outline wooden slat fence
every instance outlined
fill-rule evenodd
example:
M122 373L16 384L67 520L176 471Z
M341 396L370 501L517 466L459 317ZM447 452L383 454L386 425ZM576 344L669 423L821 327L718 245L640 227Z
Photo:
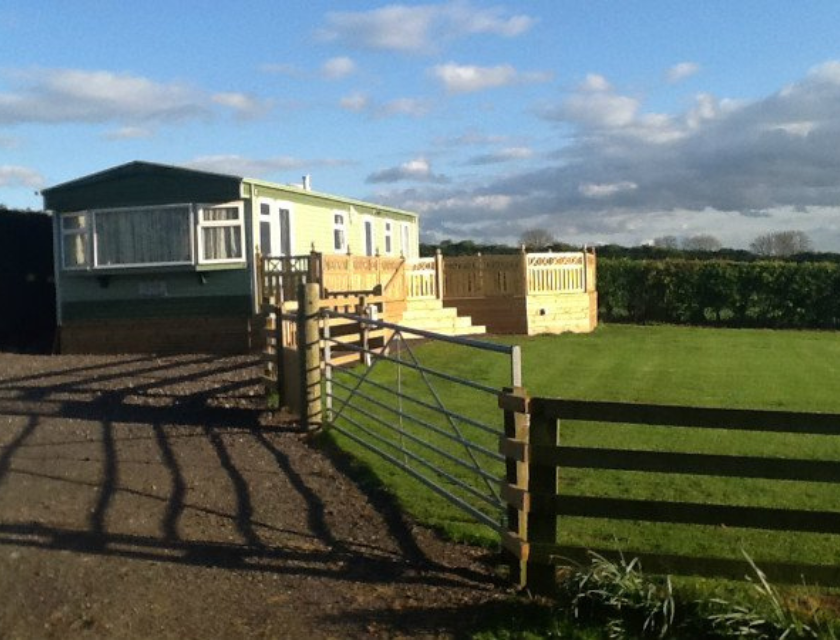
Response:
M557 545L558 528L567 517L722 527L741 527L755 530L812 533L836 535L840 545L840 498L835 510L814 510L576 495L565 493L557 471L564 469L585 469L633 471L661 474L664 487L670 477L682 475L840 484L840 460L789 459L752 456L562 446L557 421L579 421L664 427L748 431L759 433L785 433L792 437L825 436L840 437L840 415L770 411L738 410L529 398L522 388L500 395L500 407L505 410L506 433L500 447L507 460L507 475L503 493L508 502L509 537L505 544L516 557L513 565L516 581L537 591L550 591L554 588L555 565L574 561L588 563L587 550L616 558L616 551ZM743 559L686 556L653 552L648 549L622 550L625 557L639 557L647 571L743 578L748 571ZM840 586L840 563L825 566L758 560L761 567L772 580L791 582L806 581ZM707 530L697 535L715 535Z

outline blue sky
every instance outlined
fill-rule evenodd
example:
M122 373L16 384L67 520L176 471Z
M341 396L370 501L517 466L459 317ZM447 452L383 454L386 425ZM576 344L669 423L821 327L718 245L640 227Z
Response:
M236 3L80 0L70 3L12 0L0 6L0 204L40 209L38 190L127 161L146 160L292 183L311 173L314 189L417 210L426 240L450 238L514 243L524 230L541 226L566 242L640 244L661 236L716 235L726 246L743 247L762 232L792 229L807 231L818 249L840 251L840 12L837 0L642 1L418 2L285 2L253 0Z

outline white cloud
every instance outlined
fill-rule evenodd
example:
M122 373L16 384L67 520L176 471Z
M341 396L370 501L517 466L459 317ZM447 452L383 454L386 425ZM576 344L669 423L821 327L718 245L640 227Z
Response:
M543 82L550 79L550 74L535 72L523 73L518 71L511 65L501 65L490 67L483 67L471 65L461 65L450 63L435 66L431 71L432 75L442 83L447 92L454 94L474 92L494 88L526 83Z
M396 167L393 167L376 172L368 176L366 182L371 184L380 183L393 183L403 181L408 181L442 183L448 182L448 178L442 175L434 174L427 159L420 157L404 163Z
M606 198L625 191L631 191L638 188L637 183L626 181L605 184L588 183L579 185L578 190L582 195L588 198Z
M216 103L241 115L255 115L269 106L252 97L237 93L218 93L212 96L195 87L182 83L161 83L139 76L102 71L71 69L34 69L6 74L17 86L16 90L0 92L0 123L12 124L29 122L50 123L77 122L98 123L115 121L135 124L147 122L167 122L211 115L211 104Z
M198 157L186 163L186 166L205 171L255 178L261 178L286 171L307 171L317 167L330 167L348 165L347 161L336 159L306 159L289 156L279 156L267 158L250 158L238 155L210 155Z
M272 105L270 101L262 100L254 96L248 94L235 92L215 93L211 98L213 102L230 109L240 117L247 118L253 118L261 116L270 110Z
M326 17L326 26L317 33L322 39L340 43L348 46L406 52L427 52L436 50L444 43L472 35L485 34L510 38L522 35L536 22L526 15L510 15L503 8L478 6L466 0L454 0L445 3L412 5L393 4L367 11L353 12L329 12Z
M342 97L339 103L341 108L348 111L358 112L363 111L369 106L369 99L365 94L358 92Z
M700 65L694 62L682 62L671 67L666 73L666 78L668 82L673 84L681 81L696 74L700 71Z
M734 101L702 92L686 110L660 114L646 111L641 99L621 94L602 76L590 75L559 104L542 112L543 117L563 124L563 145L550 156L554 162L537 169L488 177L484 174L461 177L447 185L390 191L386 195L390 204L428 212L422 221L427 232L464 238L467 229L474 239L513 241L529 225L555 229L559 238L570 241L635 243L661 235L685 236L711 232L729 246L745 246L758 234L779 229L800 229L811 235L820 250L840 250L840 77L840 61L829 61L810 70L798 81L759 99ZM476 207L472 202L492 196L499 208Z
M356 70L356 64L350 57L335 57L325 61L321 68L321 72L324 77L331 80L341 79L353 74Z
M25 187L37 189L41 188L45 183L43 176L34 170L25 167L9 165L0 165L0 187Z
M109 140L123 140L148 138L152 137L154 134L153 130L145 127L130 126L126 126L106 133L105 138Z
M619 128L633 123L639 109L639 102L634 98L617 94L603 76L590 74L560 106L544 110L543 114L547 119L571 121L595 128Z

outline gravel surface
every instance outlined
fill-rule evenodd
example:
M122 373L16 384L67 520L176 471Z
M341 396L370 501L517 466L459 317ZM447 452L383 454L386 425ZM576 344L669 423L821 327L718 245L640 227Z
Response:
M487 552L445 542L402 516L385 493L356 485L345 473L346 463L311 446L290 425L262 412L257 360L199 355L163 358L144 356L43 356L0 354L0 638L141 637L145 638L322 637L441 637L465 635L493 608L509 599L509 592L495 579Z

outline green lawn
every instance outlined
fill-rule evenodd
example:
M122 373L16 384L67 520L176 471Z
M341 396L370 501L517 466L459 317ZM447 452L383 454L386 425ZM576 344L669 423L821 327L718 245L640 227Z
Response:
M725 330L672 327L605 326L588 335L541 336L514 340L522 347L524 385L532 396L739 408L775 409L840 413L840 335L834 333L751 330ZM702 556L739 557L742 547L759 560L840 564L840 536L776 533L750 530L568 518L560 520L560 543ZM612 471L562 470L560 492L571 494L840 511L837 486L828 484L700 477ZM596 447L682 451L812 459L840 460L840 436L818 436L568 422L560 426L563 444ZM493 534L415 482L337 433L336 442L360 457L416 518L440 527L455 536L489 541ZM501 414L491 397L447 383L434 382L434 395L418 374L381 362L372 375L379 384L421 396L432 404L436 393L448 408L488 425L501 427ZM423 365L498 387L509 384L509 365L502 356L431 343L413 348ZM392 428L398 419L379 405L369 404L366 410L384 419L385 425L372 425L368 417L358 414L357 421L409 451L420 450L406 435L426 440L458 456L466 456L466 448L404 421L402 439ZM424 455L435 467L449 471L481 492L486 483L435 452ZM471 440L495 450L497 437L459 422L458 429ZM474 453L487 473L502 476L502 464ZM453 428L422 407L414 413L448 431ZM391 407L397 402L381 389L371 389L370 396Z

